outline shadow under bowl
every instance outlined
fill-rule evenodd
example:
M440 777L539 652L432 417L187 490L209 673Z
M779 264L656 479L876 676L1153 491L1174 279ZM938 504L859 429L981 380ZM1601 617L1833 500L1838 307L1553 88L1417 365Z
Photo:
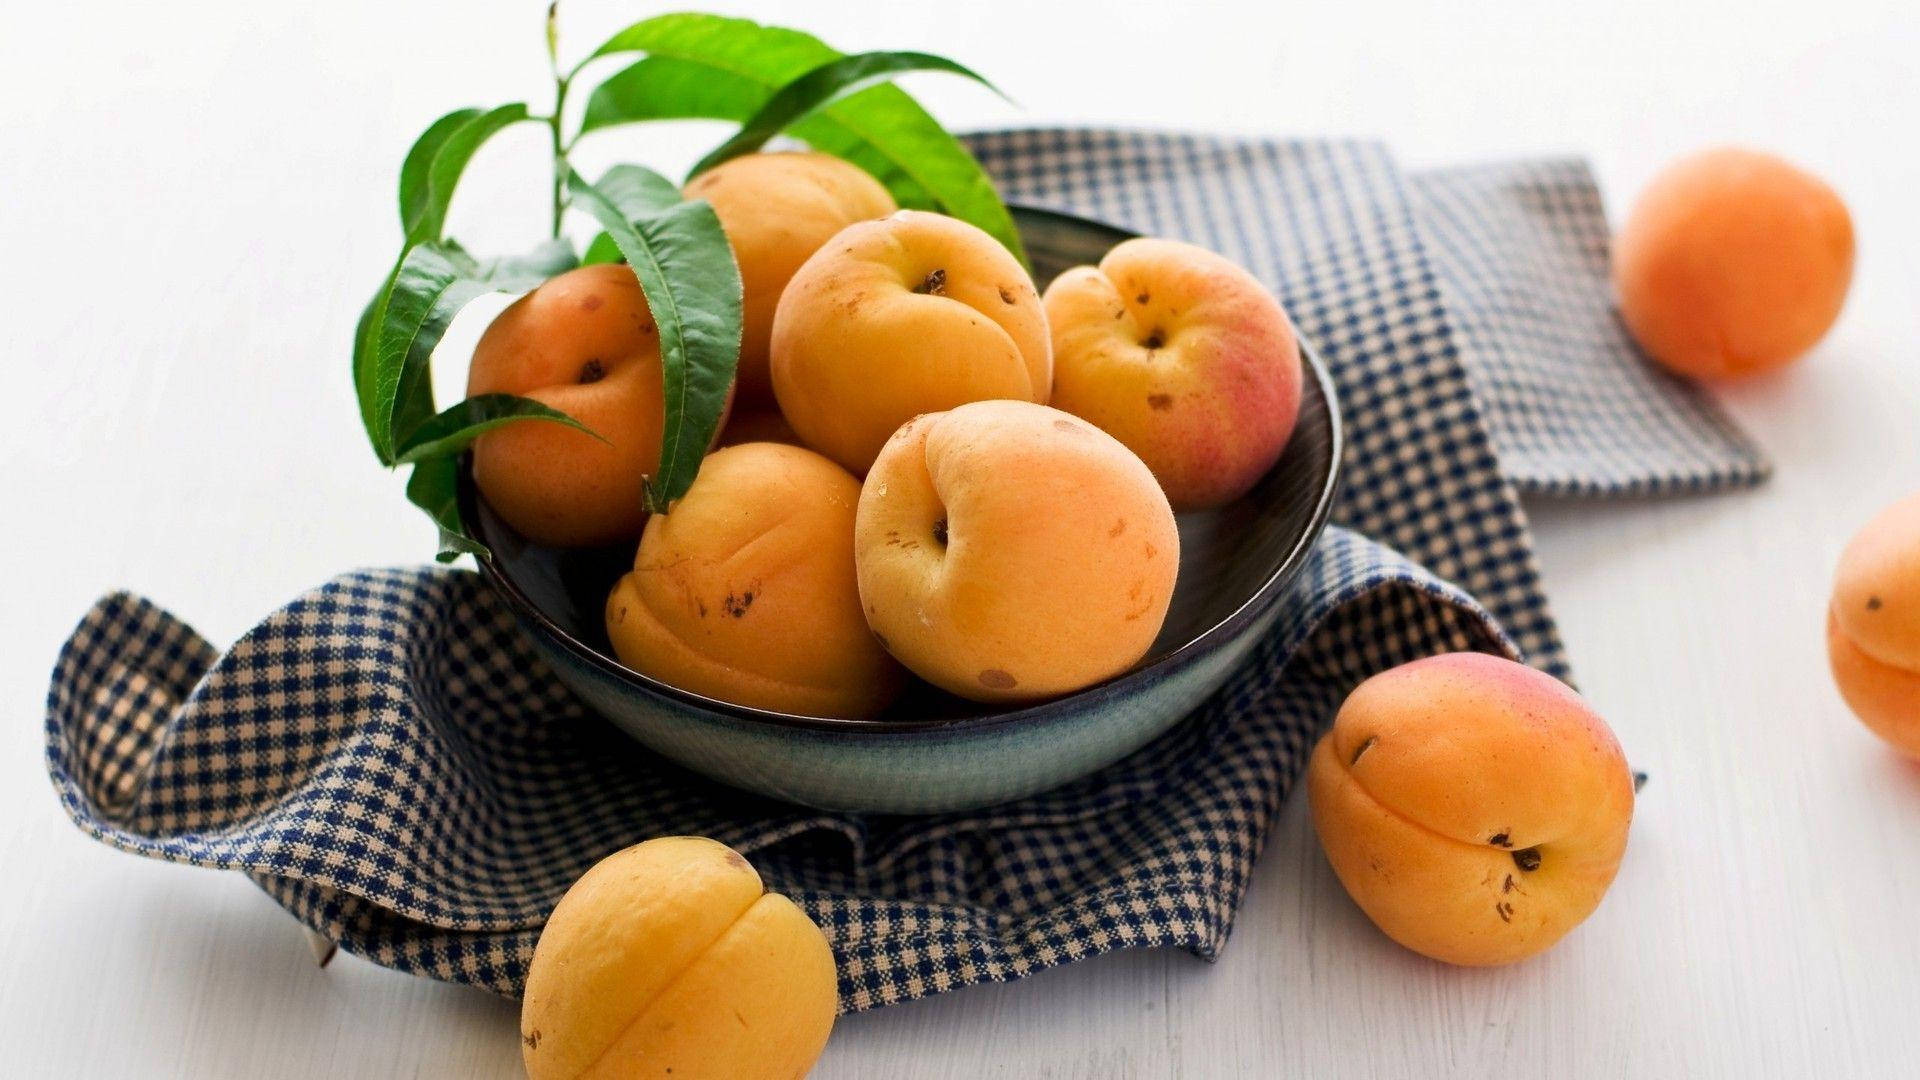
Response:
M878 719L860 721L815 718L735 705L682 690L622 666L614 657L604 627L604 600L617 578L632 567L632 544L596 549L553 549L524 540L479 498L463 465L460 510L469 531L492 550L478 565L558 677L592 708L642 744L685 767L743 789L830 811L932 813L978 808L1015 799L1078 779L1137 750L1180 720L1216 691L1271 626L1284 596L1325 526L1338 486L1343 435L1332 383L1310 346L1302 341L1303 393L1298 423L1283 456L1247 495L1219 509L1178 515L1182 560L1166 623L1144 659L1121 676L1056 699L1004 709L968 702L917 682ZM1050 211L1014 207L1040 287L1071 266L1097 263L1111 246L1134 235L1116 227Z

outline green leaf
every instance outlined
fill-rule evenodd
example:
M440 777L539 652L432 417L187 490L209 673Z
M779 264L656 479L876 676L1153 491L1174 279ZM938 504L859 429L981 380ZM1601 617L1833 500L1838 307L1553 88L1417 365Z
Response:
M440 239L454 191L468 163L481 146L494 135L512 125L530 119L524 103L514 103L482 113L472 110L463 111L477 114L452 127L431 144L431 156L425 171L424 192L417 181L413 200L407 199L407 172L403 164L403 223L409 243ZM417 152L449 118L462 114L453 113L439 121L415 144ZM409 153L409 164L415 155Z
M699 118L745 122L771 95L769 84L707 65L665 57L650 57L630 65L601 84L589 100L582 131L624 123L654 119ZM789 132L819 149L841 156L877 177L903 207L940 210L940 204L887 156L875 150L826 111L799 121Z
M621 262L625 259L611 235L603 231L594 237L582 255L582 264L587 266Z
M581 134L620 124L654 119L703 118L747 122L786 85L843 55L810 35L733 18L699 14L677 14L647 19L623 30L596 51L594 57L640 51L649 55L603 81L588 98ZM798 119L786 132L819 150L842 157L875 176L902 206L940 211L981 227L1025 261L1024 250L1009 213L978 162L904 91L886 83L855 92Z
M652 170L631 164L616 166L608 171L596 186L605 197L621 210L627 221L652 216L683 201L683 193L670 179ZM611 235L603 231L590 242L581 260L582 266L617 262L624 259Z
M458 510L459 467L457 457L446 456L426 459L415 465L406 488L409 500L427 512L439 528L439 550L435 558L442 562L449 562L468 552L483 557L491 554L486 546L468 536Z
M594 187L630 220L644 216L653 216L682 202L683 195L678 185L660 173L637 165L623 164L609 169Z
M581 122L582 134L617 125L650 120L698 118L742 122L772 95L766 81L738 75L710 64L664 56L653 56L630 64L600 83L590 95Z
M741 337L742 284L727 238L712 207L704 201L682 202L651 215L630 219L613 199L572 171L568 183L575 205L596 217L634 269L659 331L663 375L665 416L658 474L648 481L648 510L663 511L689 487L719 424L737 363Z
M353 382L365 430L382 464L393 465L391 448L392 408L381 405L379 339L400 267L397 263L363 310L356 327L353 355ZM402 262L408 253L403 250Z
M730 159L760 150L767 141L800 119L859 90L910 72L938 71L964 76L1000 93L988 80L965 66L936 55L917 52L870 52L842 57L828 62L785 84L743 123L741 130L698 162L688 174L692 178Z
M553 238L542 242L529 252L482 261L469 257L472 275L493 284L501 291L521 291L532 288L555 276L576 268L582 264L566 238ZM449 238L442 244L465 253L453 239Z
M399 185L399 211L404 234L411 236L417 224L428 212L429 202L428 173L435 157L454 131L481 114L478 108L467 108L451 112L435 121L415 142L403 162Z
M373 352L373 332L391 289L392 277L391 271L379 289L365 306L356 323L352 351L352 371L356 400L362 403L363 423L366 419L365 397L367 385L371 378Z
M394 464L398 416L403 423L420 410L421 392L430 388L426 362L454 316L468 301L493 289L473 275L470 256L437 244L418 244L407 250L391 281L373 336L371 378L360 383L362 414L371 438L384 463ZM424 410L429 416L433 410L428 399Z
M363 423L382 463L398 464L396 447L434 414L431 390L430 358L452 320L469 301L488 292L529 290L577 262L564 241L548 242L529 255L481 263L452 241L411 245L363 317L356 343L354 370Z
M485 394L465 399L416 426L400 445L396 455L396 464L416 463L432 457L455 456L485 432L512 422L535 419L561 423L606 441L603 437L573 418L536 400L509 394Z
M823 51L836 56L813 35L785 28L764 26L745 19L694 12L682 12L657 16L636 22L615 34L592 53L589 60L624 52L662 53L671 51L750 58L756 52L772 64L792 64L794 56L805 56L799 71L818 65Z

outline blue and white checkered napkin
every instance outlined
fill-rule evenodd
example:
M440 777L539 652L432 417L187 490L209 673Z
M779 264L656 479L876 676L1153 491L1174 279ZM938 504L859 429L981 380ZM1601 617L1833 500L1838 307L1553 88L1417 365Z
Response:
M85 617L59 657L48 702L47 766L64 805L80 827L107 843L153 857L245 872L303 922L349 950L391 967L515 994L545 915L572 880L603 854L653 835L709 834L749 854L772 887L792 895L826 930L838 954L843 1008L862 1010L985 980L1004 980L1115 948L1174 945L1210 959L1221 946L1272 817L1346 690L1370 673L1434 651L1476 649L1516 655L1563 676L1568 671L1537 577L1518 491L1597 494L1721 488L1758 482L1768 467L1757 452L1694 390L1648 369L1625 340L1608 303L1605 221L1593 183L1578 163L1537 163L1407 175L1373 144L1212 139L1174 134L1044 130L978 134L971 145L1011 197L1199 243L1234 257L1271 285L1334 370L1350 432L1343 503L1270 638L1217 697L1159 741L1090 779L997 810L930 818L854 817L813 812L732 791L666 764L589 715L543 668L502 607L473 573L411 568L346 574L275 612L222 656L172 616L129 594L107 597Z

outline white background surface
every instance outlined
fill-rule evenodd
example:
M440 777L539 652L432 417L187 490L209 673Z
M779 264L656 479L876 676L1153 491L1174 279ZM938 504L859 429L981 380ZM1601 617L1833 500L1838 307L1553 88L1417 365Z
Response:
M1914 1076L1920 1054L1920 770L1885 751L1845 713L1826 676L1820 634L1829 572L1843 540L1879 506L1920 485L1920 151L1920 19L1911 3L1673 4L1255 4L1225 6L972 0L965 4L736 5L741 13L808 26L842 48L934 48L990 73L1025 109L937 75L908 84L953 125L1060 120L1383 136L1412 164L1571 150L1594 159L1615 213L1660 162L1705 143L1740 139L1780 150L1823 172L1851 201L1861 245L1854 296L1835 334L1797 370L1721 393L1780 464L1775 482L1755 492L1660 503L1534 505L1540 560L1584 687L1652 778L1621 877L1595 917L1550 954L1506 971L1453 970L1403 952L1372 930L1329 873L1297 796L1283 812L1221 962L1139 952L841 1021L818 1077L1353 1075ZM145 592L224 644L274 606L345 567L421 560L433 536L365 446L351 398L346 351L355 315L397 246L392 189L400 155L424 123L453 106L544 99L539 7L533 3L37 4L14 0L0 30L0 361L9 407L0 449L0 1073L24 1076L517 1076L515 1006L486 994L389 973L347 956L318 972L292 922L242 877L150 863L86 841L59 812L40 764L44 684L58 643L96 595L121 584ZM543 136L528 126L483 151L453 212L453 231L483 250L538 237L545 215ZM605 156L679 166L720 133L655 127L604 136ZM655 6L574 0L562 14L574 54Z

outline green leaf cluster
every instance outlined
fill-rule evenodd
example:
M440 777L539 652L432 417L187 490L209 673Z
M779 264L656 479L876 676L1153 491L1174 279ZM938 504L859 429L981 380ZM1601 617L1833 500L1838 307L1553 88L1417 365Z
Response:
M945 70L985 82L961 65L916 53L872 53L849 57L804 32L710 14L680 13L645 19L614 35L588 59L641 52L646 56L605 79L589 96L581 125L581 134L643 120L702 118L740 122L743 136L765 108L800 106L778 131L856 164L882 182L902 206L942 212L981 227L1026 261L1016 228L985 171L968 151L910 96L895 85L871 83L909 70Z
M568 162L573 145L587 134L644 120L702 118L735 121L740 129L699 162L694 174L760 148L782 132L853 163L880 179L902 206L935 210L972 222L1025 258L1010 216L978 162L891 79L908 72L945 71L992 86L966 67L941 57L913 52L839 53L807 33L692 12L642 20L615 35L567 73L556 67L553 113L536 117L524 103L455 110L433 122L416 140L401 166L398 195L402 250L356 326L352 370L363 425L382 464L412 467L407 496L437 522L442 560L486 550L465 531L458 509L459 456L481 435L504 424L535 420L588 428L535 400L504 394L481 395L436 411L430 359L451 321L468 302L489 292L522 292L577 266L622 261L632 267L659 327L665 394L665 424L659 469L643 493L650 511L662 512L690 486L724 411L741 342L740 275L717 217L705 201L687 202L672 180L636 165L620 165L589 183ZM554 148L553 238L523 255L482 261L444 233L454 193L473 156L495 135L522 122L546 125ZM568 90L588 66L603 57L642 54L592 89L578 130L568 138L562 127ZM602 230L579 256L560 232L568 208L586 212ZM546 41L550 59L557 54L551 10Z

